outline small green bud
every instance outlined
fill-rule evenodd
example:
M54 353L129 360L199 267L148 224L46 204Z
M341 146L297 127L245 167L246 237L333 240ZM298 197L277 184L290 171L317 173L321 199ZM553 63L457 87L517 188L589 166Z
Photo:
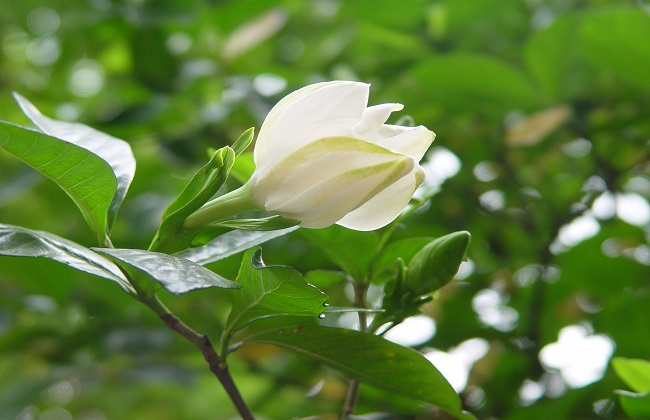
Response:
M406 288L410 294L418 296L429 294L437 290L452 280L466 256L471 237L470 233L466 231L459 231L437 238L426 245L409 261L406 279Z

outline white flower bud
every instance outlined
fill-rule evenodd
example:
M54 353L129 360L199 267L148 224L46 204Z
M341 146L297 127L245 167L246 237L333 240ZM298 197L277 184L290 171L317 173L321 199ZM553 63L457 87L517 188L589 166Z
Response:
M380 228L395 219L407 204L424 177L424 172L418 163L436 135L424 127L404 127L384 124L392 112L403 108L398 104L385 104L367 107L369 84L336 81L311 85L292 93L280 101L270 112L263 124L254 151L256 169L248 184L255 201L266 210L277 213L288 219L300 220L303 227L320 228L336 223L355 230L372 230Z

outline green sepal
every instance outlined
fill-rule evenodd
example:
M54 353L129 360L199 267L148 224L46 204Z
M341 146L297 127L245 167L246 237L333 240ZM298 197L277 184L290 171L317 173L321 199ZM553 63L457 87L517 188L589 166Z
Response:
M300 221L282 218L281 216L270 216L270 217L254 219L231 219L213 223L201 229L194 237L191 242L191 247L196 247L205 245L217 237L233 230L252 231L268 231L281 230L299 225Z
M231 147L235 151L236 156L240 156L248 147L252 142L254 135L254 127L252 127L242 133L239 138L235 141Z
M409 317L419 314L419 307L432 300L431 294L452 280L457 272L460 265L465 258L471 237L468 231L459 231L444 236L431 241L419 250L406 265L400 257L396 262L396 272L393 278L386 283L384 287L385 296L382 302L382 307L385 311L374 318L369 330L376 331L384 324L390 323L391 327L400 323Z
M283 229L299 225L301 223L299 220L287 219L277 215L271 217L248 219L230 219L214 223L213 225L224 227L231 229L235 229L251 231L269 231Z
M230 174L232 178L244 184L250 179L255 170L255 164L253 154L252 152L245 152L238 156L231 170Z
M406 290L405 282L407 269L406 265L402 259L398 258L395 263L396 269L396 273L394 277L384 285L384 297L381 308L382 312L376 315L369 328L369 331L377 331L383 324L392 323L391 327L399 324L409 317L417 315L420 313L419 307L423 304L432 300L431 296L422 297L413 295Z
M166 210L163 215L163 220L157 233L148 250L170 253L177 252L190 246L192 240L197 233L199 229L189 229L183 226L185 220L214 196L224 183L235 160L235 151L227 146L214 152L208 163L195 174L178 197Z
M470 233L466 231L460 231L443 236L432 241L421 249L408 263L405 284L405 288L408 293L415 296L427 295L441 288L453 279L457 272L461 263L465 260L471 237Z

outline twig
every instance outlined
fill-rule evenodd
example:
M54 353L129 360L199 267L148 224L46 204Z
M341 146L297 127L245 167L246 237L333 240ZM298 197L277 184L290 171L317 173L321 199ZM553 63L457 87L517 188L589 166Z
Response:
M359 394L360 382L357 380L350 380L348 386L346 397L341 415L341 420L347 420L353 412L358 399ZM366 300L367 284L354 284L354 306L358 308L365 308L366 304ZM359 331L367 331L367 317L365 312L358 312L359 324Z
M243 419L246 420L254 420L254 417L250 409L243 399L231 376L226 364L215 350L208 336L197 332L187 325L175 315L170 312L156 297L155 303L149 306L153 311L157 313L166 326L180 335L197 348L203 355L209 366L211 372L215 375L222 385Z

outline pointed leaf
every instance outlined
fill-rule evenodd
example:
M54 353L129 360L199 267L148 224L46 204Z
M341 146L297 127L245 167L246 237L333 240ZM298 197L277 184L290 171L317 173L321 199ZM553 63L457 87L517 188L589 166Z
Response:
M228 280L209 270L199 265L185 259L160 253L131 249L92 248L97 252L111 258L116 264L129 269L134 268L161 284L165 289L174 294L179 295L197 289L212 287L227 288L237 288L241 287L238 283Z
M117 212L125 197L135 173L136 162L129 143L82 124L55 120L42 115L34 105L21 95L14 93L15 98L24 112L41 131L49 135L74 144L92 152L97 155L109 164L117 180L117 188L114 196L111 201L108 213L108 233L114 221Z
M81 210L84 217L91 228L98 236L100 243L104 243L108 231L107 220L109 208L117 189L117 182L114 174L108 163L98 156L84 148L40 132L0 121L0 146L57 183L73 200Z
M243 287L234 293L232 310L227 322L227 330L232 331L241 329L254 320L283 315L306 316L317 316L324 312L327 296L314 287L308 284L299 273L290 267L284 266L265 266L261 257L261 248L248 250L244 255L237 280Z
M375 335L344 329L319 326L303 326L291 328L285 328L253 335L246 339L245 343L269 344L284 348L320 361L351 378L375 387L436 406L459 419L470 419L475 418L470 414L462 411L460 398L442 374L420 353L412 349L401 346Z
M135 294L135 291L118 267L111 261L83 246L68 240L47 232L32 230L21 227L4 224L0 224L0 255L22 257L40 257L56 261L70 266L78 270L106 278L119 284L127 293Z
M299 229L295 226L286 229L270 231L241 231L237 230L223 234L202 247L194 248L176 254L177 257L184 258L201 265L205 265L228 257L275 238L284 235Z
M166 210L163 215L163 220L156 236L151 246L152 250L171 252L181 251L189 246L193 237L197 233L196 230L188 231L183 230L183 224L187 217L196 211L215 195L227 178L235 159L235 152L229 147L225 147L214 152L208 163L195 174L178 197Z

